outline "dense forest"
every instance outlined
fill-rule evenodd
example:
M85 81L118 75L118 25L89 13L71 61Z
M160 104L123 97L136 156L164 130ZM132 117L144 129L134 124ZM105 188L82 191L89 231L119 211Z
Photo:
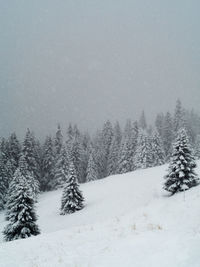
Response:
M135 170L141 168L146 168L161 165L169 161L172 151L172 145L177 136L179 129L184 128L188 136L196 158L200 158L200 116L193 111L186 110L182 105L180 100L177 100L174 112L161 113L157 115L154 126L147 125L144 111L136 122L128 119L123 130L118 121L113 125L109 120L104 123L102 129L97 130L93 137L88 133L82 133L79 129L77 125L69 125L66 134L58 124L54 137L48 135L45 139L44 143L41 143L30 129L27 129L23 142L19 141L15 133L13 133L6 139L2 137L0 145L0 208L3 209L6 198L7 191L17 168L21 165L25 165L30 175L30 185L34 188L34 192L55 190L61 187L65 184L68 174L69 166L73 163L79 183L84 183L92 180L101 179L109 175L120 174Z

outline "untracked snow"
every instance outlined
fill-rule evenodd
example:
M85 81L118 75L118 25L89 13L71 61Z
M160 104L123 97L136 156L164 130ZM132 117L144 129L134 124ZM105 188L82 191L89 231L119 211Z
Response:
M36 237L0 244L0 266L5 267L25 266L36 267L52 267L56 266L75 267L147 267L200 267L200 261L199 251L200 245L200 185L185 192L170 197L162 188L164 181L163 177L166 173L167 165L164 166L137 171L121 175L116 175L97 181L81 185L85 200L85 208L73 214L61 216L59 210L62 191L58 190L53 192L41 194L38 204L37 212L39 216L38 224L41 230L42 234ZM1 232L6 224L3 211L0 215L0 226ZM200 175L200 168L196 171Z

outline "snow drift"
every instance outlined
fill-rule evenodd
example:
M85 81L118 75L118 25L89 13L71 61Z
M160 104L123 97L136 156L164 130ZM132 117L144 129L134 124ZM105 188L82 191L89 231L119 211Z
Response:
M137 171L121 175L116 175L97 181L81 185L81 189L86 200L84 209L76 213L64 216L59 215L61 190L42 194L39 200L37 211L39 218L38 223L42 233L41 235L24 240L20 240L1 244L0 251L0 266L7 267L45 266L102 267L120 266L127 267L161 267L200 267L200 261L199 253L200 241L200 185L183 193L179 193L169 198L162 188L167 165L164 166ZM3 211L0 215L0 227L2 231L5 224ZM200 167L197 171L200 177Z

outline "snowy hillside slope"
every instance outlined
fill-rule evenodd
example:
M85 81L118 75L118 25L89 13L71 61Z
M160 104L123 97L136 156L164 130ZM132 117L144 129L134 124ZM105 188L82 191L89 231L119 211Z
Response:
M169 267L200 267L200 261L199 253L200 241L200 186L193 188L185 193L180 193L170 197L162 190L163 178L168 165L137 171L122 175L111 176L102 180L80 185L86 199L86 208L74 214L63 216L59 216L61 190L40 195L37 212L39 216L38 223L43 233L37 237L0 244L0 266L6 267L15 266L23 267L28 266L49 267L53 266L86 267L110 267L114 266L133 267ZM0 213L0 228L5 227L4 214ZM200 161L197 171L200 177Z

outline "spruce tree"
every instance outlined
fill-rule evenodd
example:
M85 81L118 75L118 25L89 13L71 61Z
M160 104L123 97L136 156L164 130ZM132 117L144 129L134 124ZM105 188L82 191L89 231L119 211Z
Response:
M61 150L59 155L56 160L54 171L54 177L51 184L52 184L52 188L55 189L62 188L65 183L66 185L68 170L68 164L67 154L65 149L64 146Z
M164 131L164 122L165 118L163 114L164 113L160 113L156 116L155 125L156 129L159 134L162 140L163 137Z
M98 170L95 158L95 153L94 149L91 144L89 159L87 169L87 173L86 180L87 182L97 180L98 178Z
M41 183L41 189L42 191L46 191L53 190L54 175L55 165L55 155L53 149L53 145L52 138L49 136L47 136L43 147L43 151L42 170L42 175L40 183Z
M176 105L174 115L173 127L174 133L174 138L176 137L180 129L185 128L185 112L182 106L182 104L180 100L178 99L176 103Z
M102 136L100 131L97 131L94 138L93 143L96 162L98 170L98 173L99 179L103 178L105 173L104 168L104 162L105 164L104 157L104 151L102 143Z
M118 163L117 172L118 174L122 174L130 171L131 168L129 154L129 137L127 136L123 136L121 147L119 153Z
M70 161L70 164L68 176L68 180L63 190L63 192L61 202L61 213L59 214L63 215L76 212L76 211L80 210L84 207L83 203L84 199L82 195L82 193L79 189L79 185L77 179L76 171L73 163L71 159Z
M114 127L113 132L112 142L111 142L109 155L108 160L108 175L116 174L117 172L119 156L119 154L121 143L122 135L119 123L117 122Z
M130 120L127 120L122 140L121 145L119 152L117 167L117 173L121 173L120 174L132 171L135 169L135 164L134 155L136 150L138 131L138 125L136 121L132 126L132 124Z
M56 130L56 135L54 143L55 151L55 156L56 158L58 154L59 157L59 155L61 152L61 151L63 144L63 138L61 129L60 124L58 124L57 131Z
M81 135L81 139L82 153L81 161L83 176L83 182L86 182L87 181L86 177L87 179L87 170L88 164L90 153L90 148L91 142L90 137L88 133L85 133ZM95 155L95 151L94 151L94 155ZM93 149L94 150L94 147Z
M139 127L144 130L148 129L147 128L147 125L146 118L144 110L143 110L139 120Z
M197 135L195 145L195 155L196 159L200 159L200 135Z
M157 131L154 131L151 138L151 145L152 161L152 167L155 166L159 166L165 163L165 156L163 148L163 145L160 137Z
M40 180L40 168L38 165L38 163L36 157L36 142L34 134L28 129L27 130L23 144L22 152L24 156L28 166L28 170L33 173L33 177L38 181Z
M15 133L12 133L9 138L8 141L8 147L9 159L12 163L16 171L17 166L18 167L20 155L21 153L21 147L20 142L19 142Z
M6 197L8 186L9 181L8 180L7 172L6 167L3 161L2 156L0 158L0 210L4 209L4 206L6 201Z
M0 151L1 155L5 162L6 160L7 162L7 160L9 157L8 144L6 139L5 138L1 138L0 145Z
M108 174L108 162L110 150L110 148L113 136L113 130L111 122L109 120L105 122L103 128L101 135L101 141L102 159L102 173L103 177L106 177Z
M167 112L164 118L163 139L163 147L165 152L166 158L167 162L168 161L171 155L172 151L173 136L173 124L171 114L168 112Z
M37 197L40 191L39 187L40 187L38 180L36 180L32 172L29 170L27 162L25 156L22 154L19 160L19 165L18 169L23 176L24 177L26 178L27 182L27 183L32 191L32 194L35 200L37 200Z
M186 132L184 128L178 131L178 136L175 143L174 144L173 149L173 153L170 162L168 173L165 177L166 183L165 181L164 188L165 190L170 192L173 194L177 193L176 192L188 190L190 188L199 184L199 179L195 173L194 170L196 166L189 143L188 137Z
M85 180L83 166L83 155L84 157L83 149L81 141L80 134L81 133L77 132L74 137L71 143L71 150L69 152L71 158L73 162L76 172L77 178L79 183L83 183Z
M136 166L135 165L135 155L137 146L138 134L139 130L137 120L135 123L134 121L132 128L131 126L131 131L128 141L128 153L129 167L129 171L131 171L135 170Z
M34 203L35 201L32 190L29 183L27 182L29 178L27 177L25 172L19 167L15 173L9 189L9 194L7 202L7 208L6 219L10 222L5 228L3 232L5 241L10 241L22 238L26 238L32 236L39 235L40 231L36 223L37 219Z
M145 169L146 168L152 167L152 155L150 139L149 135L146 131L140 130L138 135L138 139L136 152L135 155L135 163L136 169L139 168Z

